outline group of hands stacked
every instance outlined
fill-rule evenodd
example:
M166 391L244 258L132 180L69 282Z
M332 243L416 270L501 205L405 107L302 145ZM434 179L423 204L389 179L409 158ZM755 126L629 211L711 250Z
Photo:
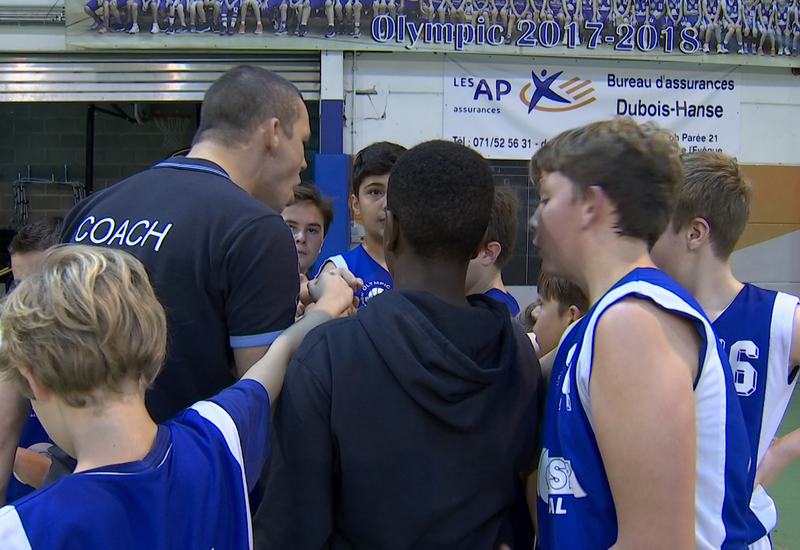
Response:
M345 317L355 314L358 308L359 300L354 293L365 285L363 280L357 277L346 268L339 267L332 270L321 273L316 279L302 283L297 309L296 320L300 319L307 312L314 310L320 310L326 312L334 318Z

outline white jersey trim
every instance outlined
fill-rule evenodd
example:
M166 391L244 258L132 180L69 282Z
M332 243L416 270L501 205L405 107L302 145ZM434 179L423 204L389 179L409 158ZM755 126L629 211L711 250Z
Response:
M18 513L14 506L9 505L0 509L0 541L2 541L2 548L5 550L31 550L31 546Z
M240 489L245 503L248 528L248 535L249 549L253 550L253 534L251 514L250 510L248 486L246 478L243 454L240 437L235 423L228 413L220 406L210 401L201 401L190 407L208 421L219 429L228 446L231 453L238 463L240 467L242 482Z
M323 262L314 278L318 278L320 274L325 265L329 262L333 264L337 268L345 268L349 270L349 266L348 266L346 261L342 255L336 255L328 258Z
M764 536L763 538L748 546L748 550L774 550L769 536Z
M781 424L796 384L796 378L789 385L788 376L793 365L790 365L791 344L793 335L795 310L798 304L798 298L781 292L776 294L771 317L766 386L764 396L757 460L757 464L760 465ZM777 510L773 500L762 487L758 486L751 495L750 508L768 534L777 526Z
M723 365L716 348L717 338L709 321L696 309L672 292L664 288L645 281L631 281L607 293L596 306L588 323L581 346L581 351L575 365L578 392L581 405L593 430L589 389L592 367L594 334L596 325L602 313L609 307L624 297L640 295L651 300L663 308L682 313L702 323L707 344L705 356L700 364L694 396L697 423L696 526L696 549L701 550L720 549L727 536L722 518L726 487L718 481L725 478L726 462L726 423L727 396L718 390L725 387Z
M789 403L793 391L796 384L796 380L789 384L788 377L790 370L793 366L789 366L794 325L794 318L799 298L783 293L778 292L773 307L770 330L769 361L767 368L767 385L764 398L764 414L762 421L758 453L758 464L760 464L779 427ZM767 404L776 403L768 409Z

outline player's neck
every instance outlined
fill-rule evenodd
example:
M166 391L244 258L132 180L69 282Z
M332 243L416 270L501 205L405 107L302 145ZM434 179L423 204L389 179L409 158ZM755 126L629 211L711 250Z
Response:
M371 258L385 269L387 269L382 241L378 241L368 235L366 235L362 245L364 249Z
M142 460L151 449L154 443L158 427L149 414L141 397L137 395L127 395L103 405L78 408L62 405L70 434L77 464L76 472L84 471L105 466Z
M613 236L607 243L593 243L589 248L596 251L584 256L582 273L583 281L576 281L587 294L592 304L596 302L618 282L634 269L644 267L655 267L648 253L646 245L643 241L626 237Z
M741 291L744 285L734 277L729 262L721 262L715 258L702 263L698 262L696 272L693 277L694 283L690 290L700 304L706 314L712 322L720 316Z
M465 294L466 265L462 266L455 265L448 261L424 259L409 254L400 261L396 261L394 265L393 278L393 288L400 290L417 290L427 292L446 302L456 305L465 306L469 304Z
M506 293L506 290L503 281L501 272L492 268L492 269L487 270L486 276L482 278L479 282L466 291L466 295L479 294L484 294L492 289L496 289Z

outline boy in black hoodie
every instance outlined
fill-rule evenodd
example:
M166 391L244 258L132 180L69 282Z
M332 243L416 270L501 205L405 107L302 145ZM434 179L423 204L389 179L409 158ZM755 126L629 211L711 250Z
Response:
M437 141L420 144L400 157L390 173L384 244L386 262L396 284L352 317L331 322L310 333L292 359L274 418L275 447L267 475L266 493L254 522L257 549L495 549L504 542L515 548L509 516L519 478L536 464L538 413L542 387L540 367L529 339L511 320L505 307L482 295L465 297L465 277L468 263L478 252L490 218L494 189L490 167L480 155L453 142Z

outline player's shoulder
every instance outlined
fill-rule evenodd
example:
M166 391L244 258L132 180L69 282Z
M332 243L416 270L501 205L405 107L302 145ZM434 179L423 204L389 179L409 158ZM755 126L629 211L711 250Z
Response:
M348 344L359 339L362 328L356 314L346 317L332 320L316 327L309 332L295 352L294 357L302 361L320 353L327 353L330 348ZM355 354L358 350L353 350Z
M693 321L699 321L680 313L666 309L652 300L634 295L629 295L617 301L605 308L597 321L596 327L595 338L599 340L617 340L622 339L638 346L647 346L655 341L656 336L664 333L665 329L671 331L677 331L685 333L696 331L693 325Z
M332 320L312 329L304 339L293 356L293 360L297 361L305 369L327 385L332 378L332 372L335 365L337 371L347 370L351 367L359 368L358 366L372 344L357 315ZM344 360L336 362L336 357Z
M363 260L367 255L366 251L361 244L337 256L339 258L347 264L351 265L359 262Z
M209 402L215 404L232 416L239 413L243 409L262 406L268 409L270 405L268 392L264 386L256 380L248 379L244 379L238 381L215 396L199 403ZM198 403L192 409L197 410Z
M796 296L783 292L757 286L749 283L745 283L743 289L737 297L736 301L746 307L757 307L763 305L769 305L773 307L787 307L794 303L797 303L798 299Z
M92 478L77 473L60 478L51 484L39 489L7 506L0 509L0 540L4 540L5 530L21 519L27 530L34 534L41 529L47 530L56 529L68 530L81 529L86 523L87 518L97 517L99 509L106 515L110 509L118 507L119 502L107 502L109 497L107 492L97 487ZM78 500L75 495L81 495Z

